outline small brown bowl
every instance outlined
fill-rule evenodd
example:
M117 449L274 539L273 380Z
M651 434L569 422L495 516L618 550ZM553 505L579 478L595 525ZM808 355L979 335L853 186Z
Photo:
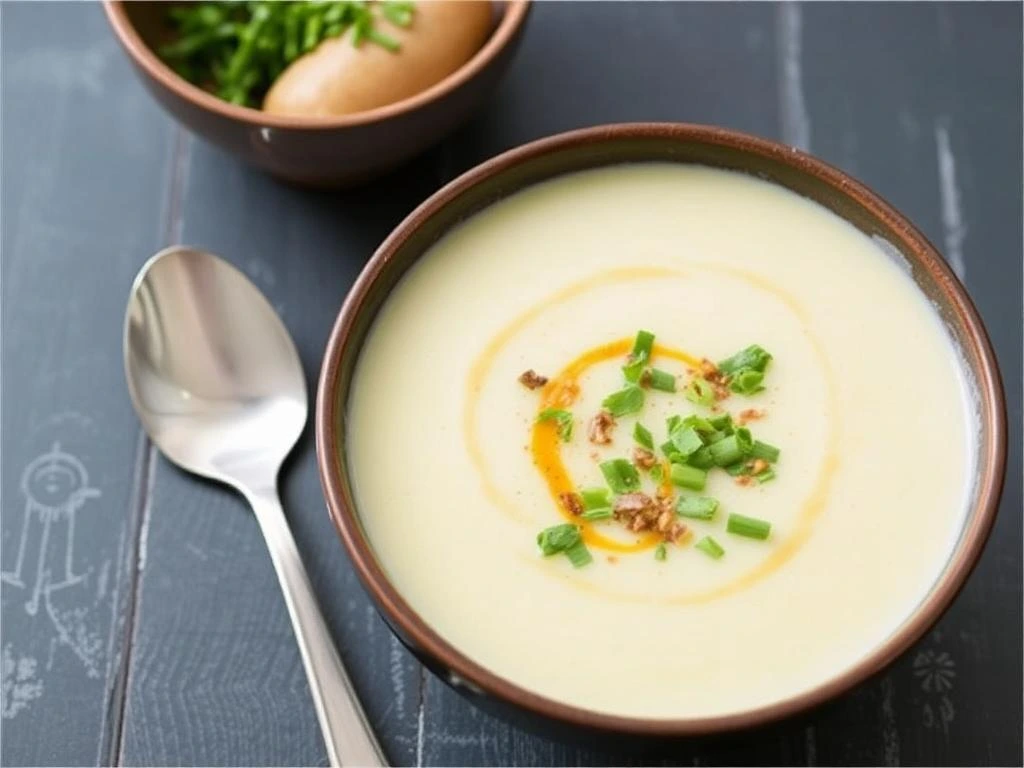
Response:
M361 580L386 620L404 643L446 681L484 707L513 715L518 721L558 735L607 734L668 738L709 734L760 725L801 712L836 697L886 667L921 637L951 604L978 559L991 529L1002 489L1006 455L1006 418L1002 386L996 360L981 320L964 289L934 247L905 218L862 184L819 160L777 143L721 128L683 124L625 124L584 129L543 139L507 152L471 170L438 191L404 220L376 251L348 295L329 340L320 380L315 418L318 462L330 513ZM912 615L884 642L854 666L811 690L762 708L716 717L662 720L623 717L590 711L541 697L479 666L437 634L406 602L386 576L361 525L344 456L347 401L354 368L370 326L388 294L414 262L451 227L485 206L522 188L560 174L621 162L663 161L738 170L771 181L818 202L869 235L883 237L905 258L916 284L934 304L966 363L968 377L976 392L980 431L977 479L969 513L946 567Z
M271 115L258 110L229 104L180 77L157 56L153 48L169 39L164 20L167 3L104 0L104 9L114 31L146 87L163 108L193 132L263 170L288 181L309 186L344 186L363 182L392 169L433 144L466 120L494 89L510 63L518 45L530 7L529 0L512 0L498 4L502 15L489 39L468 63L435 85L405 100L367 111L333 118L308 118Z

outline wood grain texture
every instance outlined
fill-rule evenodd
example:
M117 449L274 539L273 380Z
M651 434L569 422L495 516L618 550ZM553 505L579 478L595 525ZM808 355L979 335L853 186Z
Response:
M176 472L141 439L120 376L120 321L129 282L143 259L169 240L201 245L235 262L268 295L296 340L312 393L326 338L342 298L370 253L400 218L443 182L488 156L533 138L584 125L625 120L678 120L722 124L800 145L859 177L910 216L959 269L989 326L1003 369L1010 407L1011 468L995 533L975 576L938 627L884 676L804 718L752 733L637 752L585 749L541 739L480 713L429 674L396 642L363 595L326 516L308 430L283 474L282 495L301 552L344 658L391 760L404 765L1020 764L1021 744L1021 240L1021 6L1006 4L538 4L510 73L486 108L451 138L398 173L357 191L329 194L292 190L257 174L175 128L140 90L94 5L3 5L1 12L4 185L2 189L3 571L12 571L29 502L20 478L29 461L59 446L88 469L88 486L101 491L76 507L74 574L88 574L52 602L87 612L66 615L102 638L96 677L46 612L27 613L31 587L3 583L4 718L2 764L313 765L325 759L305 679L272 568L253 516L232 492Z
M134 507L141 478L135 467L144 445L123 384L120 337L124 300L136 269L161 241L169 129L125 67L97 7L4 5L2 9L3 188L2 193L3 252L2 567L3 740L0 761L5 765L72 765L110 762L111 739L121 715L126 630L132 602L137 531Z

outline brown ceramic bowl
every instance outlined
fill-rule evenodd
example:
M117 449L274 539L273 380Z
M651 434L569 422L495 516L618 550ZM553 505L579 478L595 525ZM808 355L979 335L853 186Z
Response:
M320 380L316 413L317 450L321 476L331 515L359 575L386 620L405 643L448 682L486 707L515 711L526 724L555 725L555 732L580 731L667 737L701 735L758 725L800 712L841 694L887 666L927 631L951 603L977 561L992 526L1002 488L1006 450L1006 422L1001 380L989 339L971 300L935 248L900 214L863 185L821 161L777 143L719 128L680 124L627 124L585 129L540 140L505 153L465 173L432 196L399 225L372 257L347 297L330 338ZM885 238L903 255L919 288L934 303L961 353L977 395L980 431L977 485L964 526L944 571L911 617L853 668L840 672L817 688L770 706L723 716L672 720L627 718L584 710L536 695L472 662L446 641L413 611L388 580L361 526L345 460L346 407L353 370L366 334L384 300L409 267L453 225L499 198L561 173L638 160L692 163L742 171L769 180L816 201L865 232Z
M167 3L104 0L105 14L147 89L172 116L198 135L262 169L291 182L315 186L337 186L361 183L392 169L433 144L464 121L495 88L515 53L530 7L529 0L511 0L499 4L502 14L490 38L469 62L437 84L405 100L368 111L334 118L305 118L270 115L258 110L229 104L181 78L157 56L153 49L170 38L163 21Z

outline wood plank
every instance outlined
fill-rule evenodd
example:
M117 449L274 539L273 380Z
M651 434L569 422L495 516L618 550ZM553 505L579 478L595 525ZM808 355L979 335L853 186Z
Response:
M131 612L137 532L133 486L142 480L136 466L142 441L123 383L120 328L127 292L137 268L160 243L169 128L128 70L97 6L5 4L2 9L3 182L3 331L2 488L4 493L2 614L3 626L3 735L0 761L5 765L72 765L109 763L120 711L126 624Z
M147 535L122 756L124 764L315 765L326 759L294 638L273 570L257 525L244 503L227 490L184 475L157 458ZM308 192L282 186L198 141L189 140L182 204L182 240L214 251L241 267L273 302L295 340L306 372L311 402L328 333L345 293L373 249L407 212L436 186L434 157L427 157L392 178L356 191L332 194ZM284 474L283 501L307 568L354 682L392 760L408 764L414 752L420 670L371 608L354 576L325 509L316 469L312 430L308 428Z

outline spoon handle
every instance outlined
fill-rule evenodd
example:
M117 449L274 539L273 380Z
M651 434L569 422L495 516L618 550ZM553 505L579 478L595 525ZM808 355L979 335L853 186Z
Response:
M330 766L388 766L387 761L366 718L327 628L285 517L275 487L246 493L265 537L284 596L307 675L315 707L324 737Z

